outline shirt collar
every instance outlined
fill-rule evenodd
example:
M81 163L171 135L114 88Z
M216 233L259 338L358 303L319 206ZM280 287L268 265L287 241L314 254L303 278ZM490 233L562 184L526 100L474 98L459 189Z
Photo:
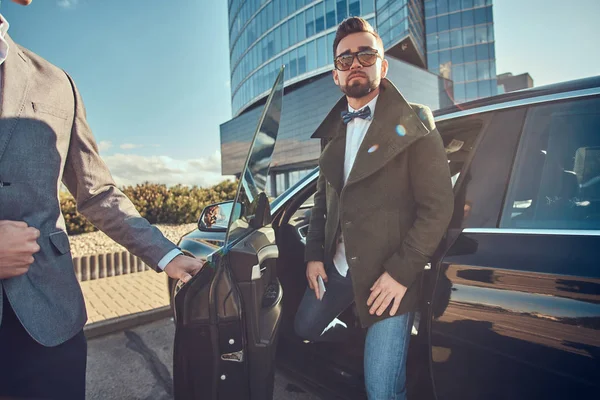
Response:
M0 66L5 61L8 55L9 47L8 43L5 38L9 28L9 24L7 20L0 13Z
M363 107L360 109L362 109L368 106L370 108L371 112L371 116L373 116L374 115L376 103L378 98L379 94L376 96L368 103ZM354 112L359 111L354 109L348 104L348 109L350 112Z

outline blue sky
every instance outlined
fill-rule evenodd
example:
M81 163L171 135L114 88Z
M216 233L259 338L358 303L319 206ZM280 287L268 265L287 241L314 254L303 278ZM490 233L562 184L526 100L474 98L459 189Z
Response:
M9 33L14 40L69 72L74 78L85 102L89 121L105 159L119 184L135 184L146 180L170 184L180 183L204 186L220 182L219 125L231 118L227 16L227 0L36 0L28 7L19 6L7 0L2 0L0 11L10 23ZM596 43L600 33L597 19L600 14L600 1L596 0L494 0L497 72L531 73L535 86L600 74L600 55Z

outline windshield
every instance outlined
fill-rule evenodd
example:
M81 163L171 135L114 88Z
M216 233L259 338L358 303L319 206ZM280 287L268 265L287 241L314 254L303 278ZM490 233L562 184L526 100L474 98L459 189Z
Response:
M251 230L250 221L254 217L260 194L265 193L270 165L278 133L282 109L283 93L283 81L284 67L282 67L275 81L256 130L240 180L234 204L239 205L233 208L226 237L226 246L234 242L246 233Z

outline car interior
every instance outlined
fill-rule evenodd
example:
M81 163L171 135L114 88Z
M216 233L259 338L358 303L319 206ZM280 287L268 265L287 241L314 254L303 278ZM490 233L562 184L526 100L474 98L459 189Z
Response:
M362 351L364 343L364 335L355 314L353 304L337 318L352 331L352 343L308 343L294 333L294 318L307 286L305 271L304 255L305 243L314 195L316 188L316 180L306 187L282 210L274 217L273 225L279 250L279 257L277 261L277 274L284 292L282 321L279 334L281 343L285 342L286 346L279 346L278 351L286 351L285 359L295 358L294 365L320 365L324 369L319 373L328 373L333 379L337 379L353 392L362 391Z
M544 228L551 226L566 229L589 229L595 226L600 218L600 137L590 134L589 128L600 125L598 116L576 109L565 112L553 112L546 115L534 115L535 122L524 128L530 130L522 153L517 161L520 174L517 178L515 187L509 195L513 209L508 210L511 217L508 226L519 228Z

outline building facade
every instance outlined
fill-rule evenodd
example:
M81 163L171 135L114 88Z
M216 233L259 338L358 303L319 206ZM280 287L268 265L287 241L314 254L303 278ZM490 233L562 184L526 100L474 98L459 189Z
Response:
M498 93L504 93L519 90L530 88L534 86L533 80L529 73L525 73L518 75L514 75L511 73L504 73L498 75L497 79L498 89Z
M222 174L227 175L240 174L263 104L280 67L285 64L285 91L280 129L271 170L270 188L272 196L280 193L317 165L320 150L319 143L309 138L342 94L330 77L333 66L333 42L338 24L349 16L362 16L374 26L382 38L390 66L388 76L409 101L424 104L436 109L470 99L466 94L467 88L472 95L471 80L467 80L459 73L475 68L475 84L478 97L495 94L495 66L493 50L493 26L491 22L491 1L470 0L450 0L460 3L460 9L445 10L449 0L346 0L229 0L231 88L233 119L221 125ZM460 51L463 59L456 59L456 68L450 63L456 48L438 44L459 29L461 33ZM477 51L483 58L483 50L471 43L480 25L486 28L486 59L477 60ZM461 15L460 26L446 27L443 22L457 12ZM455 95L453 72L460 80L459 96ZM430 49L436 37L437 47L434 51ZM475 52L475 58L472 62L471 50ZM486 23L480 23L482 14ZM488 28L492 31L489 42Z
M363 15L374 24L374 0L325 0L317 1L295 0L232 0L229 7L231 84L232 92L232 108L234 115L239 115L242 111L267 94L280 66L287 65L286 86L319 74L330 69L333 62L332 52L326 50L332 47L335 30L338 23L352 15Z
M428 70L452 80L454 84L454 99L456 103L460 103L497 94L497 84L495 54L495 48L492 0L424 0L424 6Z

